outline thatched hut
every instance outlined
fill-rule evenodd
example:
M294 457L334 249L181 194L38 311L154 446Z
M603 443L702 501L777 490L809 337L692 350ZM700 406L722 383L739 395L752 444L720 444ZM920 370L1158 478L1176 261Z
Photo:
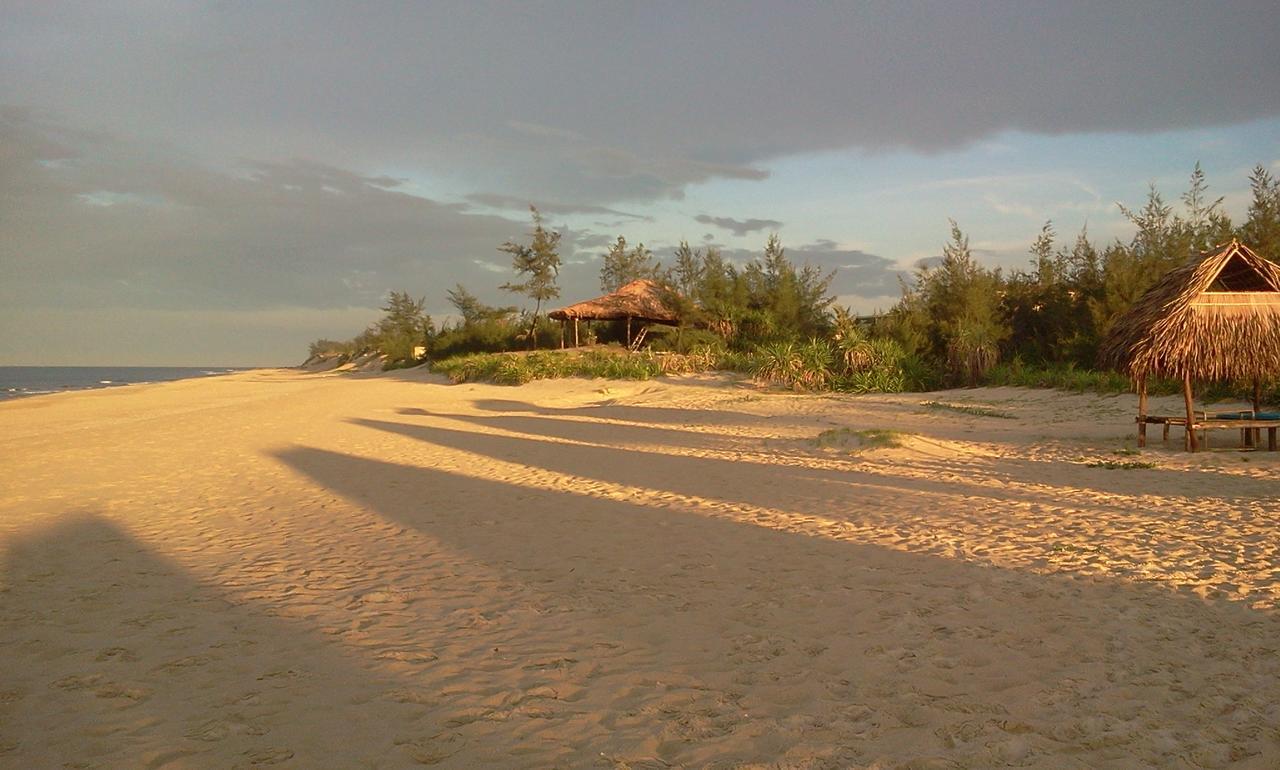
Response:
M1211 418L1202 418L1198 424L1193 408L1193 380L1253 382L1255 412L1259 409L1260 382L1280 375L1280 266L1260 256L1241 243L1235 241L1194 258L1167 273L1114 324L1101 349L1102 362L1133 377L1139 394L1139 443L1145 444L1146 423L1160 422L1186 425L1185 447L1190 451L1197 449L1196 430L1227 426L1211 424ZM1153 376L1181 379L1186 410L1185 424L1181 418L1152 418L1147 415L1146 381Z
M657 282L646 279L638 279L628 283L612 293L551 311L548 317L562 321L562 347L564 346L563 329L569 320L573 320L573 340L575 348L579 343L579 332L578 321L583 320L626 320L627 326L626 334L628 346L632 344L632 322L644 324L654 323L674 326L679 324L679 315L665 300L665 290Z

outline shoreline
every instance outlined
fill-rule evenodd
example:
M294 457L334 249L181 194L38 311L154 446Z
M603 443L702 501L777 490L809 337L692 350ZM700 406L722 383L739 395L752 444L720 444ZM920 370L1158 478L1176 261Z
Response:
M145 385L189 379L197 379L258 370L266 367L227 367L111 366L0 366L0 402L42 396L103 390L134 385ZM80 380L79 384L53 383L66 378L52 376L56 373L70 374L72 380ZM154 379L133 379L140 374L160 375ZM27 390L28 385L43 389ZM117 379L97 379L108 376Z
M1154 468L1108 469L1087 461L1129 457L1136 398L1002 388L891 395L792 395L713 377L539 381L519 387L444 384L414 369L378 375L259 369L210 377L0 402L0 449L7 458L0 496L0 646L14 673L0 687L0 762L30 767L88 760L114 766L365 765L511 766L1016 764L1274 766L1280 759L1271 692L1280 691L1280 664L1272 653L1280 627L1280 453L1219 451L1189 456L1157 439L1139 455ZM1000 411L1007 419L922 406L925 401Z

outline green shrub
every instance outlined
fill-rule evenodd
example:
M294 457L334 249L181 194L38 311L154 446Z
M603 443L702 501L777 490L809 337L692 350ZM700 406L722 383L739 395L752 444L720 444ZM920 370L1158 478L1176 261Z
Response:
M1082 393L1091 392L1106 394L1116 394L1132 391L1130 379L1118 373L1075 368L1074 363L1048 366L1029 366L1016 356L1011 362L994 365L982 378L981 384L989 386L1013 386L1035 388L1053 388ZM1153 380L1149 385L1149 392L1153 395L1165 395L1177 392L1179 387L1167 382Z
M432 363L432 370L447 376L455 383L479 381L505 385L519 385L538 379L577 377L619 379L646 379L663 374L663 365L658 356L646 353L636 354L608 351L536 351L528 353L504 353L476 354L446 359Z
M821 341L812 340L798 345L793 342L774 342L758 346L752 353L750 374L756 378L766 382L783 385L799 390L821 390L829 383L831 348Z

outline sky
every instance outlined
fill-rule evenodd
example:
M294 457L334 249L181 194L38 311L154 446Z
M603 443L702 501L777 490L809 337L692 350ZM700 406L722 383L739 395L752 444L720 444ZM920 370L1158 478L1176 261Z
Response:
M310 340L350 338L376 319L389 290L422 296L434 318L449 316L446 291L460 283L490 304L522 303L498 288L514 278L502 242L528 239L530 203L563 235L560 283L564 304L598 295L600 256L619 234L668 260L681 239L748 261L775 232L794 261L834 270L837 300L860 313L891 307L915 263L940 253L955 218L985 265L1025 268L1030 244L1047 220L1068 241L1084 227L1099 246L1132 234L1116 203L1141 206L1151 185L1176 203L1197 161L1232 219L1243 221L1249 200L1248 174L1259 164L1280 175L1280 23L1273 2L1065 2L1061 0L820 3L748 2L262 2L0 0L0 365L291 365L304 358Z

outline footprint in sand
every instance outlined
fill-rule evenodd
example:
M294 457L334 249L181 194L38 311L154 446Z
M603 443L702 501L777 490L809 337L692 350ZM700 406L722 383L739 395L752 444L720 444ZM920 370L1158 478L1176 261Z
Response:
M7 689L5 690L0 690L0 704L4 704L13 703L23 699L25 696L25 692L19 689Z
M291 749L280 747L268 747L243 752L249 766L268 766L283 763L293 758L294 753Z
M459 733L442 733L429 737L396 739L395 744L403 747L410 758L415 762L422 765L432 765L437 764L449 758L462 749L465 744L465 740Z
M238 715L229 715L224 719L215 719L206 721L187 730L184 735L195 740L210 742L220 741L234 734L263 735L270 731L266 727Z
M98 662L105 662L109 660L123 662L133 662L138 659L137 655L132 651L126 648L120 647L112 647L101 650L94 659Z

